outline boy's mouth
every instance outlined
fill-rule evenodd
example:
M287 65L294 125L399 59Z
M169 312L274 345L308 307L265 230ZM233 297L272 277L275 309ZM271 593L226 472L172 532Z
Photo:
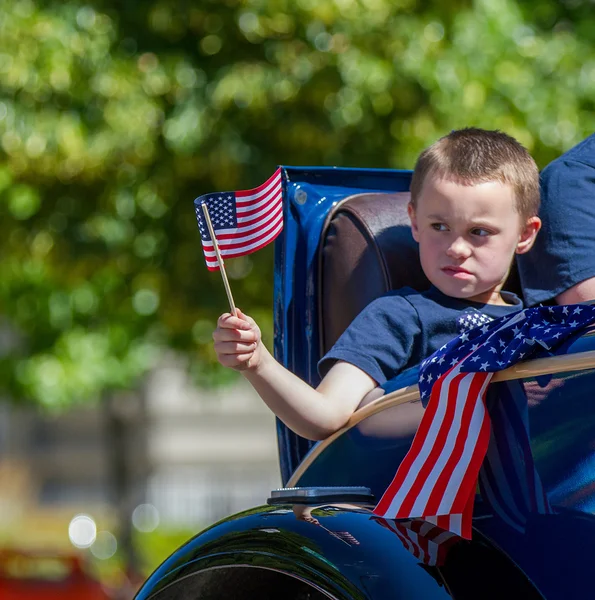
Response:
M441 267L442 272L449 276L456 278L465 279L469 278L472 274L471 272L461 267L451 266Z

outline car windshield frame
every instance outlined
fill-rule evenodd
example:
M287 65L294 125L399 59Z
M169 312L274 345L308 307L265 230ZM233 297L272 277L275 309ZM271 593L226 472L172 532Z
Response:
M390 382L390 391L379 396L368 402L363 402L343 427L325 439L315 444L293 473L285 487L295 487L308 469L324 451L343 435L367 419L379 413L406 403L420 402L420 394L417 382L418 367L414 367L402 373ZM568 372L577 372L595 369L595 330L578 338L565 354L533 359L518 363L504 370L497 372L492 379L493 383L504 381L528 379Z

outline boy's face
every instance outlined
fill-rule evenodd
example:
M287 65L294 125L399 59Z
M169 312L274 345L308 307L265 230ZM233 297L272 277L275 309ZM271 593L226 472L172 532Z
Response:
M444 179L429 177L424 183L415 209L409 206L413 237L419 244L422 267L430 282L448 296L485 303L503 304L500 291L506 279L515 253L524 253L530 249L541 224L539 218L533 217L525 221L515 209L515 200L513 187L496 181L469 185L463 185Z

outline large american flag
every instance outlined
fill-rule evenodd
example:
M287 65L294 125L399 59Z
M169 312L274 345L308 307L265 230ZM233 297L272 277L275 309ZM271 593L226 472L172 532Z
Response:
M213 271L219 269L216 255L203 212L202 205L206 204L222 259L238 257L254 252L271 242L278 236L283 227L282 184L282 172L279 168L266 182L254 189L243 191L214 193L202 195L194 200L195 210L204 253L208 269Z
M548 514L551 510L534 465L530 447L527 401L520 381L493 385L494 394L487 398L488 385L495 372L502 370L521 360L561 353L567 344L595 323L595 305L569 305L565 306L530 308L462 333L421 364L419 379L420 396L427 406L410 449L398 469L394 479L374 510L375 515L393 519L421 518L467 539L471 538L473 508L478 478L483 500L509 525L521 530L531 513Z

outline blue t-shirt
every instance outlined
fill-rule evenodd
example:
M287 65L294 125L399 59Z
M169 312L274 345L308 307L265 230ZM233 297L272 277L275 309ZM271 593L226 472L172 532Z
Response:
M595 276L595 133L552 162L540 174L541 200L540 216L543 224L533 247L528 253L517 256L517 263L525 300L529 306L539 303L550 302L559 294L582 281Z
M497 305L472 302L447 296L433 286L427 292L419 293L410 288L405 288L388 293L373 301L358 315L329 351L318 364L319 373L324 376L336 361L341 360L355 365L372 377L380 386L403 370L416 365L459 334L497 318L519 311L523 308L521 300L513 293L501 292L508 305Z

